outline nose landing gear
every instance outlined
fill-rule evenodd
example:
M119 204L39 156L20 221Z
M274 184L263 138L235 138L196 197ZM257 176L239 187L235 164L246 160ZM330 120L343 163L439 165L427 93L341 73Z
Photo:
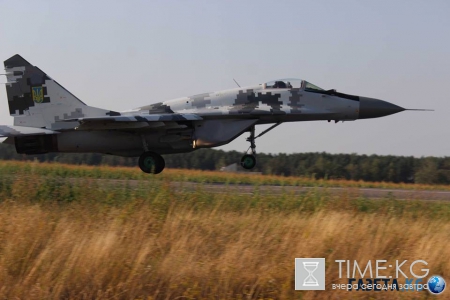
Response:
M249 169L247 170L253 169L256 165L256 157L255 130L255 126L252 126L250 130L250 136L245 140L249 142L250 142L250 146L247 150L245 155L241 158L241 166L245 169ZM252 153L248 154L248 152L250 149Z
M250 136L245 140L249 142L250 142L250 146L247 150L243 157L241 159L241 166L245 169L249 170L254 168L256 165L256 147L255 140L276 127L282 123L278 122L262 132L257 136L255 138L255 126L250 127ZM249 150L251 150L249 155Z

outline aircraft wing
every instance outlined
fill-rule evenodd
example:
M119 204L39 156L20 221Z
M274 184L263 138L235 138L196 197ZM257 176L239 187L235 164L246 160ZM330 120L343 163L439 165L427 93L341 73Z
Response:
M0 137L11 137L20 136L35 135L56 134L60 132L46 129L31 127L20 126L0 125Z

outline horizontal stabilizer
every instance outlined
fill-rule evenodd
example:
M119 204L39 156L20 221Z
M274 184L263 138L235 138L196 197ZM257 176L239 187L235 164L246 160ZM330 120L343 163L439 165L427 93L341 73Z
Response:
M0 125L0 137L14 137L18 136L37 135L53 134L57 134L60 132L56 131L39 128L30 127L18 126Z

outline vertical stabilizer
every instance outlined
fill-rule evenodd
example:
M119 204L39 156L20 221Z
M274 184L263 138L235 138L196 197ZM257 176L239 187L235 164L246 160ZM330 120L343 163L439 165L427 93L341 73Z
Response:
M84 117L94 117L108 115L114 115L118 113L88 106L37 67L32 65L19 55L15 55L4 62L7 80L6 88L10 115L14 117L14 125L21 126L35 127L53 129L69 129L77 126L78 122L58 122L64 119L70 119Z

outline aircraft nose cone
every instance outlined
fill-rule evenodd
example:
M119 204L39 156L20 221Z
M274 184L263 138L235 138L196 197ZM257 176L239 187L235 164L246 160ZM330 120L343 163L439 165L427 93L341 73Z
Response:
M359 119L376 118L385 116L397 113L406 110L401 107L386 101L375 99L374 98L360 97Z

